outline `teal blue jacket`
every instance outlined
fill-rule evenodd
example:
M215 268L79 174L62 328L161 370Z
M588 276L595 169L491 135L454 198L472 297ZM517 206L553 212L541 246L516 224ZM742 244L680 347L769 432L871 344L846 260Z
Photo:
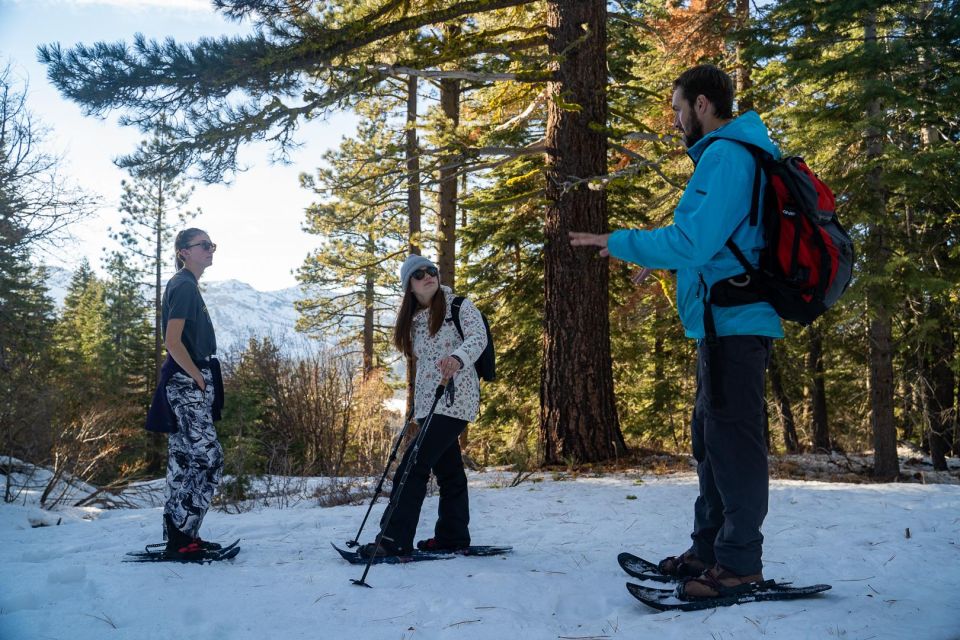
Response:
M758 145L778 159L780 155L758 114L751 111L710 132L687 151L696 168L674 212L673 224L654 230L619 230L610 235L607 248L612 256L650 268L677 270L677 309L688 338L704 339L704 297L716 281L743 273L743 268L725 244L730 237L756 267L764 243L762 225L750 226L749 216L756 164L750 152L740 144L726 140L709 141L714 137L731 138ZM780 319L768 303L757 303L735 307L713 307L718 336L735 335L759 335L777 338L784 337Z

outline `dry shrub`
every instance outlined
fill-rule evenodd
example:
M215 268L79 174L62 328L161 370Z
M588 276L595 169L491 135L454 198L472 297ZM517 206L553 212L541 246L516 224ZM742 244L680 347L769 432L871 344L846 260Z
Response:
M88 409L56 431L51 449L51 476L40 498L41 507L48 509L70 500L82 488L78 483L91 483L104 475L113 475L116 460L132 437L142 418L141 408L129 405L107 405ZM87 495L77 500L75 504L87 504L92 496ZM123 486L124 478L114 479L113 486ZM95 490L92 495L102 494L106 489Z
M357 391L350 409L349 429L347 433L347 448L343 471L349 475L379 475L383 470L394 442L395 434L399 432L402 418L397 412L390 411L384 404L391 397L392 391L384 380L385 372L375 371L368 374L366 378L358 380L356 384Z

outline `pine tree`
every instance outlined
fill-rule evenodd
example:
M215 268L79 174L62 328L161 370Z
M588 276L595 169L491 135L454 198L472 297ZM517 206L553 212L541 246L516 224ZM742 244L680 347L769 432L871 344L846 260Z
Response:
M912 318L903 315L897 299L924 299L938 294L956 273L952 264L929 259L926 248L956 235L950 224L936 227L935 220L949 220L956 189L951 180L931 180L929 176L946 175L957 157L951 146L923 145L924 132L936 131L944 140L956 140L957 125L945 106L956 102L959 91L948 70L957 66L955 2L886 2L866 0L854 6L798 0L779 0L763 16L761 59L768 61L763 81L773 88L779 103L774 120L792 153L803 153L840 195L840 205L847 224L859 235L862 260L854 293L844 305L852 315L844 319L848 336L858 324L864 332L862 341L851 348L853 354L869 352L870 411L875 453L874 473L883 479L897 476L895 405L895 362L906 359L902 348L923 337L910 327L920 326Z
M149 405L150 398L157 381L154 377L153 308L144 298L141 273L119 255L113 254L105 266L107 277L105 283L106 323L112 362L106 374L121 392L145 408Z
M116 273L123 278L138 277L141 282L149 282L153 295L153 372L146 377L154 381L158 379L164 353L161 322L161 300L164 277L170 273L163 249L171 246L175 223L183 224L187 219L200 213L199 209L192 211L187 208L194 187L187 187L183 175L183 168L173 163L169 155L171 133L164 117L152 127L152 138L141 142L136 152L128 160L127 168L131 175L131 182L123 181L120 209L123 214L120 230L113 233L113 238L120 243L121 249L110 254L109 262L117 266ZM119 262L126 262L122 268Z
M302 186L311 189L324 200L308 208L306 230L323 238L322 245L308 256L297 277L312 296L296 304L302 315L297 327L321 338L337 333L349 342L362 344L362 363L364 375L384 366L384 354L390 347L390 331L396 293L396 274L405 252L407 237L405 209L406 178L402 170L403 131L389 130L384 115L372 115L359 125L357 138L345 140L338 150L325 155L327 166L318 172L318 177L302 176Z
M17 245L18 232L10 229L9 220L0 219L0 449L10 455L29 460L44 460L48 450L52 420L58 404L58 392L50 383L50 375L53 368L54 354L51 348L54 319L54 306L46 291L44 270L32 267L27 247ZM0 209L6 206L0 193Z
M84 260L72 276L64 302L63 310L57 323L54 336L60 365L60 381L65 399L64 415L69 418L78 415L84 404L95 398L102 398L112 391L109 373L113 362L108 324L107 309L104 284L92 270L88 262Z
M222 1L217 4L230 17L251 19L261 29L252 37L230 40L205 40L191 47L137 40L132 51L121 45L79 46L66 53L57 45L41 46L40 55L58 89L96 115L118 107L126 110L125 122L146 127L160 111L181 112L184 119L172 125L173 141L170 154L178 166L195 165L206 179L215 180L234 167L240 143L269 136L283 147L291 143L297 122L354 96L369 95L388 76L426 75L434 78L543 83L550 78L549 105L556 117L548 121L546 140L564 143L550 148L547 176L547 270L545 304L546 350L542 378L542 432L551 434L550 461L561 455L583 460L603 459L625 451L614 408L607 310L606 268L583 261L567 264L573 254L556 244L567 228L602 228L606 223L603 195L589 192L587 180L606 173L605 112L606 75L593 56L606 59L606 12L604 3L549 2L536 25L489 25L483 20L497 10L508 10L525 19L541 6L526 0L464 0L456 3L422 2L414 10L409 3L389 1L363 3L361 12L334 7L323 10L267 0ZM424 46L412 46L403 38L430 25L452 22L469 17L463 24L477 27L454 48L437 46L428 38ZM567 307L559 303L573 283L549 274L582 273L583 303ZM489 58L530 65L491 75L481 64ZM578 379L574 393L567 387L572 372L586 365L591 375ZM578 335L592 337L572 350L564 348L575 326ZM583 178L565 197L556 188ZM583 116L561 117L576 107L586 109ZM565 27L559 31L543 28L544 22ZM472 158L475 153L464 148L459 155ZM554 69L544 69L547 60L557 62Z
M65 184L57 171L61 160L43 150L45 128L26 108L27 90L15 77L11 66L0 69L0 450L30 460L42 460L47 457L51 440L52 419L59 406L60 394L50 383L56 355L52 345L54 307L46 292L46 270L32 266L37 248L46 247L70 224L88 214L94 200L82 192Z

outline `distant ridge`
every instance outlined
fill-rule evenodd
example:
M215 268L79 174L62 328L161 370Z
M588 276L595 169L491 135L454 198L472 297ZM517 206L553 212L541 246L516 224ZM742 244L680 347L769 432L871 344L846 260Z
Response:
M244 347L251 336L268 337L284 343L285 349L291 351L303 351L306 343L314 341L295 330L298 314L294 307L294 302L305 297L300 287L296 286L274 291L259 291L246 283L234 279L219 281L201 281L201 290L208 307L217 334L218 350L222 353ZM72 275L71 271L58 267L48 267L47 291L58 308L62 308Z

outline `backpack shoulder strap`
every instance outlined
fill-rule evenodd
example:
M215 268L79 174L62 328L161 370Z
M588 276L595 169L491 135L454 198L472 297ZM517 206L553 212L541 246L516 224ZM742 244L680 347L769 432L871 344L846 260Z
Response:
M761 174L764 162L771 157L769 153L757 145L732 138L720 136L716 136L707 141L707 147L714 142L718 140L725 140L739 144L748 150L755 159L755 170L752 190L751 205L749 216L750 226L757 226L759 222L759 205Z
M451 311L453 322L462 340L464 336L460 321L460 308L464 299L464 296L456 296L451 303Z

